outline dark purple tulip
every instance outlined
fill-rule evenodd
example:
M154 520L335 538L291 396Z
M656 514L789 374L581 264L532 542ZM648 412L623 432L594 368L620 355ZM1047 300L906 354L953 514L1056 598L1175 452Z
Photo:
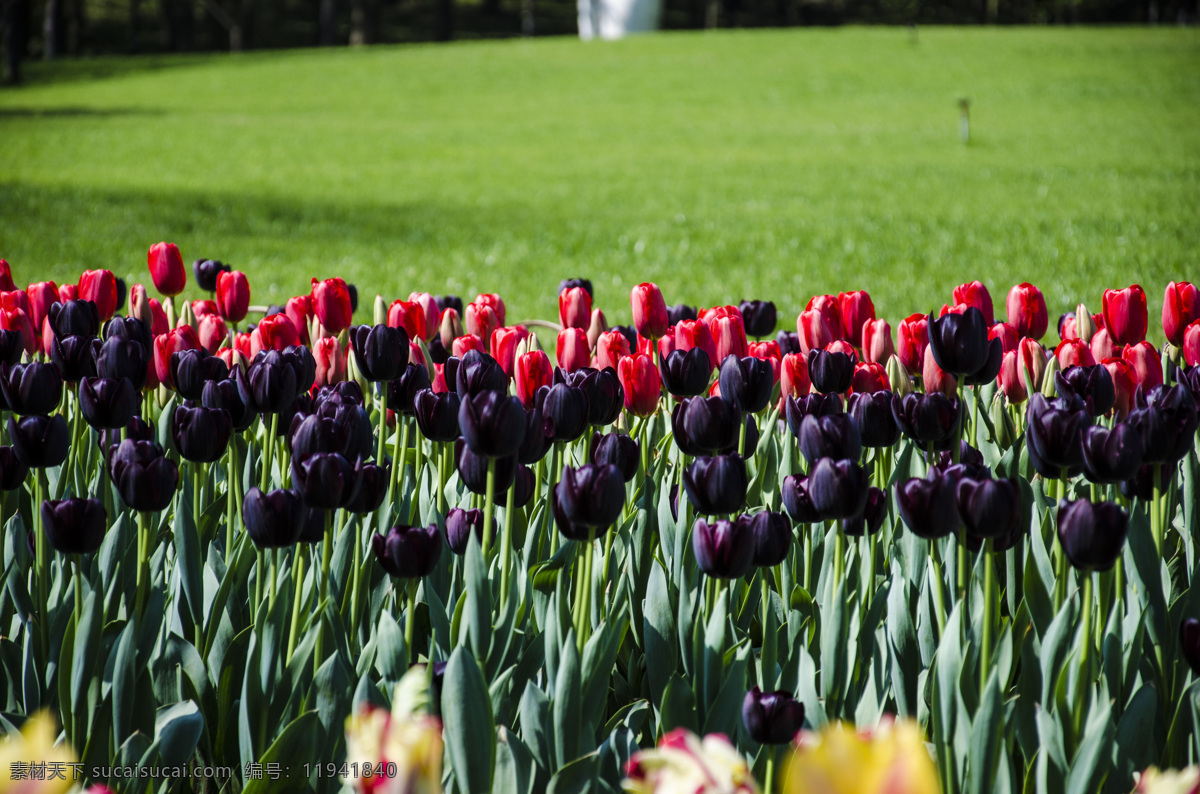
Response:
M749 482L744 459L736 454L698 457L684 469L682 476L684 488L691 503L698 513L708 515L728 514L736 512L744 506Z
M0 446L0 489L7 491L15 490L23 485L29 471L29 466L18 458L12 446Z
M565 290L575 288L583 288L588 294L594 298L594 291L592 282L588 279L584 278L571 278L560 281L557 294L561 295Z
M781 355L798 354L802 352L799 341L798 335L795 331L780 330L776 335L776 341L780 348Z
M102 429L99 433L98 445L104 458L106 471L111 472L111 465L112 457L123 440L122 435L122 429ZM156 441L156 430L140 416L134 416L123 428L125 437L137 441Z
M807 483L807 490L814 507L823 520L850 518L862 514L865 508L868 493L869 477L865 469L853 460L834 460L830 458L821 458L811 469Z
M957 482L957 508L960 519L970 535L980 538L1003 539L1019 533L1022 516L1020 490L1015 479L976 479L965 477Z
M27 364L5 365L0 375L0 389L7 404L13 412L24 416L37 415L47 415L57 407L61 399L63 388L63 382L56 368L51 364L32 362Z
M185 460L201 463L213 463L220 459L226 450L232 430L230 415L222 409L211 409L203 407L189 407L185 405L178 405L171 418L171 429L176 449Z
M748 336L759 338L773 334L777 321L777 310L775 305L772 301L746 300L740 303L739 307L742 315L745 331Z
M310 394L301 394L294 399L285 410L278 413L278 431L285 437L290 437L291 429L295 428L303 418L312 415L314 411L314 402ZM269 423L265 416L264 423Z
M693 552L699 568L707 576L726 579L740 578L746 575L753 565L755 550L755 539L749 523L721 519L710 523L699 517L693 526L692 541Z
M836 460L857 459L861 456L862 446L858 428L853 418L844 413L825 417L806 416L801 423L799 438L799 446L802 453L811 466L822 458L832 458Z
M556 367L555 382L582 389L587 394L589 414L588 423L593 426L607 426L616 420L624 406L624 391L619 381L616 371L609 367L599 370L588 367L584 367L571 373L566 373Z
M247 532L255 547L261 549L285 548L296 543L303 525L304 506L298 492L284 488L265 493L256 486L246 493L242 506L242 518Z
M352 313L357 311L358 303L358 293L356 285L352 283L347 283L346 285Z
M1189 618L1181 622L1180 629L1180 647L1184 658L1195 674L1200 675L1200 620Z
M432 386L427 369L424 365L410 363L405 368L400 377L387 383L387 406L398 413L411 416L416 414L416 395L423 390L429 390Z
M795 475L788 475L784 480L781 487L782 502L788 514L794 522L810 524L823 520L814 506L808 491L808 478Z
M234 370L235 381L242 399L249 409L258 414L282 414L293 404L298 393L295 370L275 356L268 355L257 357L245 372L239 367Z
M512 505L514 509L524 508L532 498L535 486L535 476L531 467L524 465L518 465L515 470L513 483L511 487ZM507 508L509 493L496 493L494 504Z
M925 394L915 392L893 398L892 405L893 417L903 434L923 447L932 445L936 448L952 442L956 431L961 402L956 399L952 401L940 392Z
M1108 369L1102 363L1088 366L1072 366L1055 374L1055 384L1058 395L1065 397L1078 396L1084 403L1088 411L1094 416L1101 416L1106 414L1114 407L1116 398L1115 387Z
M958 529L959 523L955 480L936 473L928 479L914 478L896 485L897 504L901 517L910 530L920 537L932 539L950 535Z
M517 453L518 461L523 464L533 464L544 458L554 444L554 426L552 421L544 417L541 411L535 407L524 412L525 433Z
M749 526L753 539L754 546L753 565L760 567L772 567L781 563L786 557L792 538L791 524L786 515L778 512L762 511L751 516L743 515L737 518L738 523L744 522Z
M592 435L591 462L598 465L612 464L617 466L626 482L630 482L637 473L639 465L639 443L626 434L620 433L601 434L596 432Z
M589 409L587 394L582 388L574 388L562 383L556 383L552 385L540 387L535 397L535 404L552 423L555 441L573 441L579 438L588 427Z
M694 456L703 455L706 451L699 448L691 442L684 424L684 419L688 405L693 398L688 398L674 405L671 412L671 435L675 444L683 454Z
M105 326L103 336L105 341L115 338L139 343L147 351L151 349L153 338L150 327L138 317L113 316Z
M476 350L471 350L462 355L456 375L456 389L461 399L472 397L487 391L507 392L509 380L498 362L489 354Z
M982 385L994 382L999 375L1003 360L1003 341L998 337L989 341L987 345L987 355L984 365L980 370L965 377L965 382L969 385Z
M211 293L215 293L218 276L223 272L230 272L231 268L218 260L206 259L196 259L193 264L193 271L197 286L204 291Z
M332 384L319 387L313 396L314 409L319 409L327 404L342 406L364 407L365 403L365 397L360 385L355 380L347 380Z
M745 695L742 708L743 721L749 735L757 743L767 745L788 745L803 726L805 718L805 707L789 693L785 691L765 693L757 685Z
M333 509L346 506L353 501L359 488L359 478L354 466L338 453L315 453L304 458L293 457L291 463L291 476L292 484L301 496L307 506L323 509Z
M344 436L344 446L341 453L349 460L370 457L373 453L372 435L373 431L368 414L361 406L349 401L341 402L328 399L315 407L313 416L334 421Z
M432 441L439 442L450 442L459 436L458 417L461 402L457 392L436 393L431 389L422 389L414 395L414 411L418 427L423 436Z
M1139 388L1137 401L1138 407L1131 411L1126 421L1139 431L1143 445L1143 460L1148 463L1160 463L1175 464L1194 447L1194 435L1199 421L1196 404L1186 386L1177 384L1172 386L1160 385L1143 394Z
M177 393L185 399L196 401L201 399L205 382L226 380L229 375L229 368L219 356L211 355L204 349L194 349L172 353L170 360L170 371Z
M698 346L686 351L674 350L659 362L660 377L668 393L679 398L699 396L707 390L713 367L706 351Z
M394 328L384 324L372 326L361 325L352 327L349 332L349 338L358 369L369 382L385 382L397 379L409 362L410 343L407 332L402 328Z
M463 483L471 492L482 496L486 495L486 483L488 462L487 456L474 454L461 438L455 441L455 457L457 470ZM495 491L497 498L509 488L514 481L518 461L515 454L508 457L496 458L495 475Z
M986 479L991 477L990 470L986 465L982 452L965 440L959 440L959 461L955 463L952 450L943 450L934 454L932 458L926 455L929 465L940 472L945 473L955 466L964 467L963 471L969 476L979 479Z
M441 552L441 535L435 523L427 527L393 526L386 535L375 534L371 539L372 548L380 565L389 575L399 578L420 578L428 575L433 571Z
M1103 571L1110 570L1120 556L1127 536L1128 516L1124 509L1112 502L1090 502L1087 498L1074 501L1061 500L1057 515L1058 538L1069 562L1080 572Z
M481 545L483 540L483 511L479 509L471 509L453 508L447 514L445 521L445 531L447 544L453 553L460 556L465 554L468 546L470 536L472 532ZM493 537L496 537L496 523L493 517Z
M872 485L868 490L866 503L863 513L858 516L842 519L842 532L848 536L857 537L876 534L881 528L888 511L887 498L886 492Z
M457 295L435 295L435 301L439 309L443 311L448 308L453 308L461 317L464 309L462 298Z
M695 307L681 303L667 307L668 320L670 325L675 325L685 320L695 320L699 317Z
M13 365L19 362L24 351L24 342L23 333L19 330L8 330L0 329L0 365Z
M93 337L98 336L100 329L100 319L97 306L93 301L76 299L50 305L47 316L56 337L76 336Z
M1200 406L1200 366L1196 366L1186 370L1176 368L1175 375L1175 379L1177 383L1186 387L1190 393L1194 401Z
M851 387L856 360L848 354L840 351L811 350L808 355L808 369L813 388L823 394L842 394Z
M1142 443L1140 434L1136 428L1124 422L1118 422L1111 429L1101 426L1089 426L1082 435L1082 459L1084 473L1088 480L1095 483L1117 483L1133 478L1142 464Z
M144 387L148 371L147 347L144 347L140 341L111 335L101 346L96 355L96 373L103 378L127 378L132 382L136 390L140 391Z
M389 485L389 467L368 463L362 463L358 468L359 487L357 493L346 506L346 511L361 515L371 513L378 509L381 505Z
M429 360L434 364L445 365L448 360L452 358L451 351L446 349L442 341L439 333L435 333L427 340L426 344ZM457 360L456 358L453 372L446 372L444 376L448 384L457 382L453 379L457 372Z
M1082 434L1092 420L1080 400L1067 401L1061 397L1049 402L1039 392L1030 395L1027 413L1027 438L1031 462L1036 470L1045 477L1056 478L1072 473L1082 465Z
M154 442L125 439L112 455L111 468L112 479L123 501L132 509L139 512L153 512L163 510L169 506L178 484L178 468L175 463L165 456L161 448Z
M140 396L133 383L127 378L114 379L110 378L85 378L80 381L78 390L79 408L84 419L91 426L97 429L111 429L118 430L126 425L137 413L140 407Z
M576 468L564 467L561 478L555 489L562 511L570 522L575 525L603 529L614 523L620 515L625 496L624 480L620 470L614 465L596 465L588 464Z
M66 421L60 414L50 417L36 415L23 417L19 422L13 417L8 418L8 428L13 450L19 459L29 468L50 468L62 464L66 459L70 441L70 432Z
M221 409L229 413L233 430L239 433L249 428L257 417L256 413L244 403L235 381L231 379L207 382L202 390L201 403L204 407L212 409Z
M738 405L718 397L697 397L682 401L682 423L687 442L691 448L705 452L711 452L727 448L738 443L742 418L742 412Z
M584 525L572 522L567 516L560 501L558 489L554 487L550 494L551 511L556 526L565 539L576 541L588 541L590 533L596 531Z
M1155 479L1155 473L1158 468L1157 464L1143 464L1131 478L1122 482L1120 487L1123 495L1131 500L1136 498L1146 502L1154 497ZM1162 488L1165 490L1169 488L1175 475L1176 467L1162 467Z
M41 517L46 539L54 550L62 554L92 554L100 549L107 527L107 515L103 504L97 499L74 498L59 501L47 500L41 503Z
M736 405L748 413L756 413L763 410L769 404L774 384L773 370L770 362L760 358L748 357L741 358L731 353L722 363L719 375L721 398Z
M970 375L980 372L988 364L989 354L988 328L983 313L975 307L970 307L961 313L949 313L937 318L932 313L927 317L929 345L938 367L946 372L957 376Z
M77 383L84 377L94 377L97 373L96 358L100 348L100 342L96 337L73 335L63 337L55 336L51 342L50 358L62 379L68 383Z
M798 437L803 419L807 416L829 416L843 413L843 405L841 395L813 393L802 397L788 397L785 401L785 416L789 429L793 436Z
M846 408L847 414L852 417L861 437L862 445L869 448L885 448L893 446L899 441L900 431L892 412L893 393L887 390L871 393L855 393L848 396Z
M498 391L484 391L462 401L459 412L459 426L468 447L475 453L489 457L506 457L516 454L522 443L526 429L524 408L520 400Z
M289 430L287 437L291 454L301 459L317 452L338 453L346 457L349 438L346 428L330 418L326 418L315 415L303 416L299 414L294 418L295 426Z
M309 347L301 345L291 345L278 352L269 351L264 354L268 357L275 355L283 363L292 369L296 377L296 395L302 394L310 391L315 383L316 369L316 361ZM361 403L361 392L359 398Z

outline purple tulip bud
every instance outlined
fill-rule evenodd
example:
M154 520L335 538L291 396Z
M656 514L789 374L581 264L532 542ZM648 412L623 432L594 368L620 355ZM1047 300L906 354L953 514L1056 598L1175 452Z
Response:
M472 452L463 439L458 439L455 443L455 457L457 469L463 483L471 492L482 496L486 494L486 485L488 457ZM514 481L518 462L515 454L504 458L495 458L495 493L499 495L507 491Z
M851 355L840 351L814 350L808 353L808 369L813 388L822 394L843 394L851 387L856 361Z
M1106 415L1114 406L1116 398L1115 388L1111 375L1106 367L1101 364L1086 366L1072 366L1055 373L1055 384L1058 395L1066 398L1079 397L1091 415L1095 417Z
M8 418L8 428L13 450L22 463L31 468L50 468L62 464L66 459L70 441L70 435L67 423L61 414L50 417L37 415L23 417L19 422L13 417Z
M753 565L760 567L773 567L781 563L786 557L792 538L791 524L786 515L777 512L763 511L750 516L744 515L738 517L737 521L747 523L754 539L754 548Z
M912 392L903 396L893 396L892 407L893 417L903 434L923 447L932 445L936 448L952 443L961 407L959 399L951 400L939 392L924 394Z
M853 460L834 460L830 458L822 458L813 467L808 478L807 489L813 505L823 520L850 518L862 514L865 508L868 492L869 478L865 469Z
M1196 405L1187 387L1177 384L1173 386L1160 385L1143 394L1139 387L1138 407L1129 414L1126 421L1139 432L1143 445L1143 460L1147 463L1160 463L1175 464L1193 448L1195 432L1199 421Z
M229 368L221 358L210 354L202 348L181 351L172 353L170 360L171 377L177 393L185 399L195 401L201 399L204 386L208 381L219 381L227 379L229 375Z
M1185 660L1195 674L1200 675L1200 620L1189 618L1181 622L1180 629L1180 647Z
M483 510L473 509L452 508L448 513L445 519L445 531L447 544L453 553L460 556L465 554L469 542L470 534L474 534L481 545L483 540ZM496 523L493 517L493 536L496 537Z
M232 430L230 415L222 409L213 409L181 405L176 407L171 419L171 430L176 449L184 459L194 462L211 463L218 461L223 455L227 447Z
M42 523L46 538L52 548L62 554L89 554L98 551L103 541L107 526L107 514L102 503L95 499L72 498L59 501L49 500L42 502L41 511Z
M416 411L416 397L421 391L431 389L432 385L429 376L427 368L420 364L410 363L403 371L400 377L388 383L387 406L397 413L412 416Z
M12 330L0 329L0 365L13 365L19 362L24 351L24 339L22 331L18 329Z
M419 578L429 575L433 570L441 553L441 535L436 525L424 527L400 525L392 527L386 535L375 534L372 538L372 548L380 565L389 575L399 578Z
M756 338L768 336L774 332L777 321L777 310L774 302L757 300L744 300L739 305L747 335Z
M581 388L568 386L564 383L556 383L552 385L540 387L535 397L535 405L552 423L555 441L573 441L580 437L588 426L589 408L587 393Z
M639 447L638 442L628 435L621 433L601 434L597 432L592 435L592 445L591 462L598 465L611 464L619 468L626 482L630 482L637 473L639 466Z
M99 340L92 336L72 335L74 336L55 336L51 342L50 358L60 377L68 383L77 383L84 377L95 377L97 373L96 359L101 346Z
M718 520L710 523L701 518L694 523L692 538L693 552L700 570L708 576L727 579L739 578L746 575L752 567L755 551L755 538L748 522Z
M799 446L802 453L811 466L822 458L832 458L837 460L857 459L861 456L862 444L858 428L853 418L845 413L822 417L806 416L800 424Z
M48 312L48 317L55 336L60 337L74 336L93 337L97 336L100 330L100 318L97 306L93 301L76 299L50 305Z
M381 505L389 485L389 479L390 467L364 463L359 468L358 472L360 485L356 495L345 507L348 512L363 515L371 513L378 509Z
M18 458L12 446L0 446L0 489L7 491L15 490L23 485L29 471L29 466Z
M598 465L588 464L576 468L564 467L561 478L555 489L559 504L566 519L574 525L603 529L608 527L616 521L624 504L625 494L624 478L620 470L614 465Z
M242 506L242 519L249 537L257 548L284 548L295 544L302 527L303 503L298 493L294 490L280 489L265 493L256 486L251 488L245 495Z
M874 535L881 529L883 522L887 515L888 508L886 492L872 485L868 490L866 502L863 513L857 516L853 516L842 520L842 532L848 536L857 537Z
M518 452L526 430L524 408L519 399L508 396L498 391L484 391L462 401L459 413L459 425L468 447L475 453L489 457L508 457Z
M461 405L461 400L456 392L435 393L432 389L422 389L414 395L414 411L420 432L429 440L437 442L447 442L455 440L459 436L458 416Z
M101 346L96 356L96 371L101 378L128 378L133 384L136 390L140 391L144 387L148 372L147 348L138 340L111 335Z
M15 413L23 416L48 415L57 407L61 399L63 388L63 382L56 368L51 364L32 362L27 364L5 365L0 373L0 389L9 408Z
M139 512L156 512L169 506L178 484L178 466L164 455L161 448L155 442L127 439L121 443L113 454L111 464L112 479L123 501L132 509Z
M955 532L959 524L955 480L934 471L929 479L913 478L896 485L897 504L901 517L910 530L920 537L930 539L944 537Z
M293 485L304 501L305 505L322 509L333 509L346 506L353 501L359 488L360 474L341 454L317 452L302 458L292 457L291 468L291 477Z
M1057 515L1058 538L1069 562L1077 569L1085 573L1110 570L1121 554L1127 536L1128 514L1114 502L1091 502L1085 499L1073 501L1061 500Z
M358 369L369 382L387 382L398 378L409 362L410 344L407 332L402 328L381 324L373 326L363 325L352 327L349 332L349 338Z
M985 539L998 539L1007 538L1019 532L1023 515L1021 505L1020 490L1015 479L977 479L965 477L958 481L956 492L958 514L969 535Z
M280 414L286 411L294 402L298 393L295 369L282 361L276 351L271 351L256 358L245 372L239 367L234 370L235 380L242 400L251 410L258 414Z
M743 721L749 735L757 743L767 745L781 745L790 743L803 726L805 718L805 707L789 693L785 691L765 693L757 685L745 695L742 708Z
M807 524L821 522L821 517L814 506L808 491L808 478L789 474L784 480L781 487L781 492L783 504L787 512L794 522Z
M744 507L748 486L748 477L743 457L735 454L698 457L684 469L682 476L684 487L690 501L699 514L711 515L734 513Z
M223 272L230 272L231 268L218 260L206 259L196 259L193 264L193 271L197 286L204 291L211 293L215 293L218 276Z
M525 426L524 437L518 450L517 455L519 462L523 464L534 464L544 458L553 445L555 432L553 422L544 416L538 408L534 407L524 412L524 422Z
M681 303L667 307L668 320L670 325L674 325L685 320L690 320L695 321L698 317L698 313L695 307Z
M463 355L458 366L455 383L458 394L465 402L467 397L473 397L483 392L496 391L507 392L509 380L501 366L492 356L477 350L470 350Z
M1082 437L1082 458L1084 474L1090 482L1103 484L1118 483L1135 477L1142 463L1142 441L1138 429L1127 423L1119 422L1110 429L1102 426L1088 426Z
M685 436L690 447L710 454L737 444L742 420L742 412L738 405L718 397L695 397L682 402L682 423Z
M1063 474L1074 475L1082 464L1082 439L1084 430L1091 424L1092 419L1078 398L1069 401L1060 397L1051 402L1035 391L1030 397L1027 412L1027 437L1030 460L1036 470L1046 478L1060 478Z
M588 423L593 426L607 426L616 420L624 406L624 392L616 372L610 366L600 371L586 366L571 373L566 373L557 368L555 374L555 382L562 382L569 386L582 389L588 397Z
M893 393L887 390L871 393L854 393L847 398L846 411L854 420L861 437L862 445L869 448L887 448L895 445L900 437L900 430L892 413Z
M667 392L678 398L693 397L703 394L707 390L713 367L712 363L706 351L700 347L694 347L686 351L674 350L659 362L660 375Z
M804 418L811 415L819 417L839 414L843 413L843 403L839 394L824 394L814 393L801 397L788 397L785 402L785 415L789 429L793 436L799 436L801 426Z
M258 415L242 400L235 381L230 379L216 381L210 381L205 384L202 392L201 403L205 408L225 410L230 416L233 430L239 433L249 428Z
M987 365L989 356L988 328L983 313L975 307L969 307L961 313L949 313L937 318L931 313L928 317L928 328L929 344L938 367L945 372L958 376L971 375L980 371Z
M740 357L730 354L722 363L719 376L721 399L737 405L743 412L756 413L763 410L770 401L774 385L774 376L770 362L763 359L752 357Z
M140 408L140 396L130 379L84 378L80 381L78 390L79 406L82 416L89 425L98 429L119 429L127 425Z

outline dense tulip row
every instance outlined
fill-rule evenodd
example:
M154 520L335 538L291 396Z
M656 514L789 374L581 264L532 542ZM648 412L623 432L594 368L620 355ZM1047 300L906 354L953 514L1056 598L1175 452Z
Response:
M188 274L177 246L159 242L147 256L156 298L104 271L86 271L75 285L39 283L20 291L0 259L0 409L8 413L0 453L5 533L1 650L6 714L54 710L77 757L93 763L232 765L246 790L268 789L254 765L290 760L289 776L330 791L342 776L365 791L778 791L1128 791L1146 766L1181 766L1200 757L1200 621L1196 569L1200 299L1191 283L1169 283L1164 294L1161 349L1148 342L1148 304L1141 286L1104 291L1098 315L1081 305L1059 319L1057 344L1043 344L1051 319L1042 292L1029 283L1010 289L1001 321L982 282L960 285L942 310L889 325L863 291L813 297L785 331L771 302L711 307L669 306L653 283L631 289L632 326L609 327L587 279L559 285L559 321L510 324L500 295L376 297L372 324L354 325L358 293L340 278L313 279L310 292L273 307L252 306L249 277L213 259L194 262L195 284L212 297L182 302ZM534 328L556 330L553 361Z

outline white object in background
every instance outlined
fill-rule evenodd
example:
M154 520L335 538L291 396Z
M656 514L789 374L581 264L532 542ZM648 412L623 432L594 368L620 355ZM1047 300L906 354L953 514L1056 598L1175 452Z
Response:
M661 0L577 0L579 37L587 41L598 37L604 39L619 39L630 33L644 32L657 30L660 12Z

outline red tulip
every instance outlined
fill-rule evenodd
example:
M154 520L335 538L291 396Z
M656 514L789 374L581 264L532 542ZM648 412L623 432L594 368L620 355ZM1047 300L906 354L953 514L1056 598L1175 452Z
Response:
M999 376L1000 388L1010 403L1019 404L1027 399L1027 391L1024 385L1024 375L1020 372L1019 361L1019 351L1013 350L1004 353L1001 369Z
M773 340L748 342L748 352L749 356L767 361L771 364L774 383L780 382L782 353L777 341Z
M881 363L863 362L855 366L852 382L851 393L870 393L881 391L890 390L890 383L884 367Z
M114 274L108 270L87 270L81 275L78 286L78 298L86 300L93 300L96 304L101 322L105 322L111 318L115 312L117 304L117 286Z
M1020 384L1026 391L1032 393L1040 390L1046 369L1048 360L1046 351L1040 343L1031 338L1024 338L1017 349L1017 372ZM1026 376L1027 372L1032 383L1028 382Z
M7 291L16 289L11 272L11 268L8 262L4 259L0 259L0 291Z
M1092 338L1089 344L1093 357L1097 361L1102 361L1107 358L1118 358L1122 355L1123 346L1114 344L1113 338L1106 328L1100 328Z
M1080 339L1069 339L1060 342L1055 350L1055 354L1061 368L1065 369L1071 366L1090 366L1095 364L1096 362L1089 345Z
M239 271L226 272L222 271L217 278L216 302L219 313L225 320L235 323L241 322L247 316L251 293L247 276Z
M640 417L649 416L657 410L661 386L660 373L652 357L648 355L637 354L623 357L618 363L618 377L624 391L624 404L626 409Z
M562 291L559 295L559 311L560 323L563 328L572 328L586 330L591 321L592 297L590 293L582 287L573 287Z
M392 302L388 310L387 319L388 326L396 328L403 328L410 340L426 339L426 313L419 303L399 299Z
M875 308L869 294L865 291L853 291L839 294L839 314L843 330L843 337L853 344L859 344L863 337L863 329L866 323L875 319Z
M914 376L921 373L924 367L925 351L928 345L928 337L927 316L923 314L914 314L901 321L898 327L898 345L897 355L907 371Z
M887 361L895 352L890 326L886 320L880 319L873 319L865 322L862 328L861 343L863 358L865 362L886 365Z
M1114 343L1118 345L1136 344L1145 338L1148 325L1148 314L1146 296L1141 286L1136 284L1121 290L1105 290L1103 294L1103 304L1104 324Z
M251 359L256 351L252 351L251 346L252 333L240 333L235 335L234 340L234 348L248 359ZM259 337L260 342L259 349L261 349L261 337ZM256 328L254 333L258 333Z
M1168 341L1177 347L1181 347L1183 343L1184 330L1187 326L1200 318L1200 290L1189 282L1171 282L1166 286L1162 315L1163 330Z
M427 363L424 348L415 340L409 342L410 349L409 356L409 363L427 367Z
M0 308L10 311L18 310L23 311L32 323L33 311L32 304L28 295L25 291L19 289L7 291L0 293Z
M485 305L492 308L496 316L498 322L497 327L503 327L506 321L506 307L504 302L500 295L495 293L481 293L474 299L473 303L477 305Z
M993 303L990 293L986 286L978 280L956 286L953 291L953 299L958 304L964 304L975 307L983 313L986 325L991 326L995 323Z
M186 271L179 249L174 243L161 242L150 246L148 253L148 268L153 282L158 292L165 296L170 297L180 294L186 286ZM81 281L81 292L83 287Z
M31 357L38 351L39 339L35 332L27 313L21 308L7 308L0 305L0 328L10 331L21 331L22 339L25 350Z
M198 327L198 337L202 346L210 353L216 353L228 337L228 328L223 318L216 314L207 314L199 318Z
M159 336L155 337L153 355L154 368L158 380L169 388L173 390L174 386L170 370L170 361L173 353L188 350L200 349L201 345L198 335L190 326L184 325Z
M79 289L78 284L64 284L59 286L59 299L61 302L65 302L69 300L74 300L79 298Z
M595 361L593 365L597 369L603 369L609 367L616 369L620 359L631 354L629 342L620 331L612 330L601 334L596 346Z
M451 348L455 339L464 334L464 331L458 311L452 307L447 307L441 314L438 323L438 331L443 347L447 349Z
M285 312L303 344L310 344L309 323L313 315L313 303L311 294L291 297L285 305Z
M243 375L248 368L250 363L248 356L239 348L232 347L225 347L219 349L216 354L226 365L232 373L235 367L242 369ZM243 333L241 336L249 336Z
M1188 366L1196 366L1200 365L1200 319L1189 324L1184 331L1182 345L1184 359Z
M435 374L431 386L433 392L438 394L447 393L453 389L446 383L445 376L445 364L434 364Z
M428 341L439 329L439 322L441 314L435 297L428 292L411 292L407 300L411 303L416 303L422 308L424 315L424 327L427 334L422 338Z
M1127 346L1121 357L1132 365L1139 384L1145 393L1164 382L1162 365L1158 350L1149 341L1144 341Z
M316 363L316 374L314 385L319 386L326 386L335 384L345 380L347 375L347 362L337 337L330 336L317 340L312 349L312 353Z
M833 295L820 295L811 297L805 307L805 311L819 311L824 318L834 339L839 339L845 336L841 318L841 308L839 298ZM813 349L823 349L823 347Z
M1000 338L1002 342L1002 349L1005 354L1016 349L1020 341L1020 337L1015 327L1006 322L1000 322L991 326L989 330L989 340L996 338Z
M590 365L590 353L586 330L575 327L566 327L559 332L556 343L556 357L557 365L567 371L572 372Z
M198 299L190 302L193 316L197 319L207 315L221 315L216 301L211 299Z
M747 339L742 318L738 316L717 317L710 326L716 346L716 357L715 362L718 366L728 355L735 355L740 358L748 356Z
M30 320L34 327L41 327L43 321L46 317L52 304L59 301L58 288L53 281L31 283L25 291L31 308Z
M48 315L43 320L40 337L38 337L39 349L47 358L51 357L55 338L54 330Z
M452 354L461 359L468 351L473 350L486 353L487 351L482 339L478 336L472 333L468 333L454 339L452 343Z
M343 279L336 277L322 281L313 278L311 282L312 308L326 333L336 335L351 325L353 313L348 289Z
M648 281L634 287L631 291L631 301L634 326L640 335L652 339L657 339L665 334L669 325L664 298L658 286Z
M499 328L493 333L490 344L492 357L498 362L505 373L509 378L513 378L515 357L517 346L531 335L525 326L516 326Z
M922 373L922 379L925 392L931 394L939 391L952 399L957 393L957 380L952 374L944 372L937 364L932 353L932 348L926 347Z
M827 316L817 309L803 310L797 318L797 336L801 351L806 354L812 350L821 350L839 338L828 321Z
M699 320L683 320L675 325L675 349L681 350L685 352L695 347L699 347L704 350L710 358L710 362L715 368L719 363L716 344L711 331L706 323Z
M784 356L781 363L781 375L780 379L781 391L781 397L802 397L808 395L811 390L811 381L808 371L806 355L793 353Z
M265 318L259 322L256 330L260 337L262 349L281 351L288 346L300 344L299 334L296 328L286 314L276 314Z
M518 357L514 366L514 382L516 395L522 402L527 409L533 407L537 391L542 386L550 386L553 381L553 367L546 353L540 350L533 350Z
M1048 326L1048 317L1045 299L1041 290L1027 282L1012 286L1007 298L1007 306L1008 322L1015 327L1021 337L1029 337L1039 341L1044 335Z
M1114 385L1116 397L1114 407L1115 415L1122 420L1132 409L1138 384L1138 376L1132 364L1125 359L1113 357L1105 359L1101 362L1108 370Z
M503 324L493 307L486 303L471 303L464 307L464 321L466 333L475 335L486 343L490 341L492 333Z

